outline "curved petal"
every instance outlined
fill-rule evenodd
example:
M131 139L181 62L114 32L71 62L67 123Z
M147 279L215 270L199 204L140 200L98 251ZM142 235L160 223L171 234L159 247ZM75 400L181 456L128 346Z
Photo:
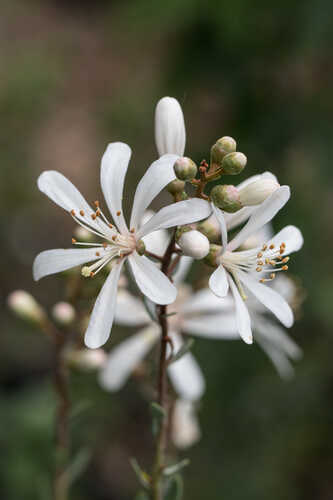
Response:
M182 330L192 335L196 335L202 337L218 339L239 339L239 335L237 327L235 314L212 314L210 315L202 315L194 316L189 319L185 319L182 326Z
M269 179L276 180L277 182L277 177L272 173L268 171L265 172L261 174L255 175L249 177L245 180L240 183L236 186L238 190L243 188L255 181L262 179Z
M88 348L98 348L105 344L109 337L113 322L116 307L117 289L119 277L124 260L123 258L122 260L114 265L97 298L90 318L88 327L85 334L85 343Z
M247 273L242 271L238 271L239 278L255 297L279 319L279 321L287 327L291 327L293 323L293 312L289 305L283 297L270 287L259 282Z
M186 137L183 113L179 103L175 98L169 97L164 97L157 104L155 112L155 140L158 152L160 156L171 153L181 156L184 154Z
M144 215L147 208L155 197L161 192L164 187L176 178L173 166L179 156L168 154L163 156L151 164L138 184L134 198L130 223L130 228L137 228Z
M273 218L279 210L283 207L290 197L290 190L288 186L282 186L275 191L260 205L259 205L251 216L247 223L239 232L235 237L228 245L228 250L232 251L238 248L245 240Z
M229 289L229 286L227 278L227 274L223 266L219 265L215 271L214 271L210 277L209 282L209 286L213 293L219 297L226 297L227 294Z
M244 301L241 297L238 290L236 285L233 280L230 276L228 276L229 284L234 298L235 304L236 319L237 329L242 339L248 344L252 344L253 340L251 328L251 321L250 316L248 310Z
M139 239L150 233L160 229L178 226L195 222L208 217L212 210L209 203L204 200L197 198L178 202L165 207L161 209L145 224L140 228L137 234L137 238Z
M301 359L303 353L301 349L294 341L286 332L282 327L274 322L269 320L264 317L256 317L254 321L255 335L255 340L258 341L261 339L264 340L268 343L274 348L284 352L287 356L295 360Z
M276 369L281 378L288 380L293 377L294 373L294 368L288 358L284 352L280 350L275 348L267 342L261 339L258 342L261 348L266 354L269 358Z
M148 327L120 343L114 348L110 352L106 362L100 374L99 379L102 386L107 390L112 391L116 391L122 388L130 376L133 371L144 358L155 342L158 340L159 336L158 328Z
M105 250L101 247L95 247L97 248L79 249L56 249L44 251L38 254L35 259L33 265L33 277L36 282L43 277L63 271L101 258ZM100 254L100 256L96 256L96 249Z
M120 142L115 142L108 145L101 161L101 170L100 174L102 191L112 217L115 224L118 228L120 232L128 232L127 226L124 218L122 205L124 181L131 156L131 149L127 144Z
M285 227L270 240L267 245L273 244L278 247L283 241L286 245L285 251L283 254L284 256L297 251L302 247L304 242L302 234L300 230L296 226L290 225Z
M168 367L168 373L175 390L179 396L186 400L195 401L201 398L205 389L205 383L203 375L199 366L194 357L191 353L187 353L178 360L172 363ZM169 334L173 342L175 352L179 351L183 343L180 336L175 331Z
M115 321L117 324L129 326L137 326L146 324L150 323L150 318L144 306L143 301L133 295L126 290L119 290L117 296L116 310L115 317Z
M223 246L223 251L225 251L228 243L227 230L226 222L225 220L224 213L212 203L213 212L217 219L220 225L221 231L222 244Z
M225 312L229 312L233 311L234 307L234 302L230 293L227 297L221 298L217 297L209 288L206 288L192 294L189 300L184 303L182 309L183 315L189 316L195 313L213 312L218 313Z
M162 305L173 303L177 295L177 289L166 276L166 275L162 273L154 263L144 256L140 256L135 251L128 259L132 273L137 285L143 294L147 296L154 303Z

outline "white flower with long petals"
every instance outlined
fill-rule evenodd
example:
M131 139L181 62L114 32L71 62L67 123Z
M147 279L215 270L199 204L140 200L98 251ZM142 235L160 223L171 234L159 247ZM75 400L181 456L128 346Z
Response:
M85 344L91 348L98 348L106 342L110 333L114 317L119 276L124 262L128 262L136 283L142 293L155 303L168 304L175 300L177 292L176 288L164 274L145 255L140 255L143 245L141 240L152 232L165 228L186 224L208 217L210 211L205 201L197 199L183 201L160 209L147 223L140 225L145 210L161 190L174 179L173 165L177 156L173 155L165 155L150 166L139 183L135 193L129 229L123 214L122 202L124 181L132 151L125 143L110 143L101 161L101 187L114 223L110 223L97 202L95 211L91 208L81 194L67 178L55 171L47 171L41 174L38 180L39 189L70 214L77 223L104 241L100 243L72 242L87 248L47 250L39 254L34 261L33 270L34 279L38 280L44 276L63 271L76 266L94 262L89 266L85 265L82 269L83 276L93 276L112 261L112 268L97 298L85 336Z
M155 112L155 140L157 149L160 156L167 154L175 154L179 156L183 156L185 148L186 135L183 112L179 103L175 98L169 97L163 97L157 104Z
M248 238L269 222L288 200L291 192L287 186L282 186L273 193L254 211L246 224L228 244L226 221L222 211L215 207L212 207L221 227L222 243L222 252L217 258L218 266L211 276L209 282L210 289L219 297L225 297L230 289L235 303L237 328L240 335L246 343L252 343L252 335L250 315L246 306L246 296L243 289L243 285L288 328L293 324L293 313L285 299L271 288L267 287L264 283L274 278L277 272L289 268L286 264L288 259L287 255L300 249L303 243L303 239L299 230L293 226L288 226L283 229L274 237L267 242L263 242L262 246L247 250L236 251ZM260 281L253 275L260 272Z

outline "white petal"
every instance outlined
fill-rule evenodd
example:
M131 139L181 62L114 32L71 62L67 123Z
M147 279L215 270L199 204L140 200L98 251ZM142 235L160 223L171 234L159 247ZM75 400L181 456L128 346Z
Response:
M283 242L286 244L285 253L284 251L284 256L297 251L302 247L304 240L301 232L296 226L289 225L284 228L271 239L267 244L268 246L271 244L278 246Z
M169 154L163 156L152 164L147 170L138 185L135 193L130 224L130 228L137 228L142 219L147 208L155 197L161 192L164 187L176 178L174 171L173 166L179 156Z
M186 277L193 262L193 258L186 256L182 256L175 272L172 276L173 281L175 284L179 284L184 281ZM154 234L156 233L152 233L150 234Z
M90 318L88 327L85 334L85 343L88 348L98 348L105 344L109 337L113 322L116 307L117 289L119 277L124 260L123 258L120 262L114 265L97 298Z
M227 228L224 213L212 203L213 212L218 220L221 230L221 234L223 249L224 250L226 249L228 241L227 232Z
M184 399L194 401L200 399L204 392L205 388L205 382L200 368L194 357L191 353L187 353L180 358L180 359L169 365L168 369L168 373L174 388L178 395ZM180 336L174 332L168 334L172 339L175 351L176 352L180 349L183 344Z
M144 306L143 301L133 295L126 290L119 290L117 296L117 301L115 317L115 322L121 325L136 326L145 324L150 323L150 318Z
M191 295L190 299L186 301L183 305L182 310L183 314L189 317L192 313L211 312L219 313L224 312L229 312L233 311L234 307L234 302L230 293L227 297L221 298L217 297L209 288L205 288Z
M291 363L285 353L275 348L267 342L260 340L258 343L262 349L270 359L277 371L281 378L289 380L294 374L294 369Z
M135 251L128 259L135 280L141 292L156 304L169 304L175 301L177 293L177 289L166 276L166 275L162 273L154 263L144 256L139 256Z
M158 152L160 156L171 153L176 155L183 156L185 148L185 143L186 137L183 113L179 102L174 98L168 97L164 97L157 104L155 112L155 139Z
M262 179L271 179L277 181L277 180L276 176L272 173L268 171L264 172L264 173L252 176L248 178L236 186L238 188L236 189L241 189L245 187L251 183Z
M37 281L43 277L60 272L64 271L73 267L77 266L99 259L103 256L104 250L102 247L94 247L96 248L83 249L56 249L44 251L38 254L33 263L33 276L35 281ZM100 254L99 258L96 255L96 249L97 249Z
M215 271L214 271L210 277L209 282L209 286L213 293L219 297L224 297L227 295L229 287L226 271L222 265L219 265Z
M141 227L137 234L137 238L139 239L152 232L160 229L178 226L179 225L189 224L208 217L211 212L210 204L204 200L196 198L178 202L165 207L161 209L145 224Z
M177 399L174 408L172 416L172 423L171 430L172 440L176 447L180 449L185 449L196 443L200 439L201 435L200 427L193 403L182 399Z
M248 344L252 344L253 341L251 327L251 321L250 316L248 310L244 301L241 297L238 290L236 285L231 277L228 276L229 283L234 299L235 303L236 321L237 327L239 334L244 341Z
M261 338L273 347L282 351L289 357L296 360L302 358L302 350L286 332L282 327L274 322L269 320L262 316L255 318L253 322L255 330L255 338L258 342Z
M288 186L282 186L269 196L253 213L247 223L236 236L228 245L228 250L232 251L239 247L247 238L257 231L264 225L269 222L284 205L288 200L290 196L290 190Z
M257 206L248 206L242 208L236 212L232 214L225 213L225 218L227 229L230 230L242 224L249 219L252 214L254 213L257 208Z
M159 336L158 328L148 327L117 345L117 346L110 351L108 358L100 375L99 380L102 386L107 390L116 391L122 388L135 368L144 358L155 342L158 340Z
M274 290L268 286L261 283L247 273L242 271L238 271L239 278L245 285L265 307L269 309L286 327L291 327L293 323L293 312L285 299Z
M101 178L101 185L104 196L114 222L120 232L127 232L128 230L124 217L122 203L124 182L131 155L131 150L129 146L124 143L116 142L108 145L101 162L101 170L100 174ZM120 212L120 216L116 214Z
M239 339L239 335L236 322L236 314L212 314L210 315L202 315L194 316L189 319L185 319L182 326L182 330L189 334L208 338L221 339Z

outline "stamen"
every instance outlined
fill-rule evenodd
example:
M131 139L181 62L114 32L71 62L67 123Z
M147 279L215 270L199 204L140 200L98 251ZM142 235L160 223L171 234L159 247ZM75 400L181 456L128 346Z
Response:
M261 272L262 271L262 267L257 267L256 270L257 272Z
M97 218L98 217L101 215L101 212L98 208L95 213Z
M100 205L100 204L98 200L96 200L95 202L94 200L94 205L97 207L101 206Z
M75 238L72 238L72 244L75 244L77 241Z
M132 234L135 232L135 228L131 228L130 230L130 234L131 232Z
M261 252L260 251L257 255L258 258L262 258L263 257L263 253Z
M81 208L80 212L79 212L82 217L86 214L84 212Z
M93 220L96 220L96 215L97 214L93 213L92 212L91 217Z
M117 237L116 235L113 235L112 238L113 241L116 241Z
M122 215L121 214L121 211L117 211L116 214L118 216Z
M274 243L273 245L272 243L269 247L269 249L274 249L275 247Z
M70 212L73 217L75 217L75 210L73 209L72 208L71 212Z
M99 257L100 255L100 251L99 253L98 251L94 254Z

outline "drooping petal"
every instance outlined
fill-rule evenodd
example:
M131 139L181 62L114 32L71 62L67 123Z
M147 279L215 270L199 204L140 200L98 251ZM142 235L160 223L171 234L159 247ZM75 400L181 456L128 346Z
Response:
M191 318L185 319L182 325L182 330L188 334L195 335L202 337L218 339L239 339L239 335L236 322L236 314L219 314L201 315L194 316Z
M267 244L268 246L272 244L276 246L281 246L279 245L283 242L287 245L283 254L284 256L297 251L302 247L304 240L301 232L296 226L290 225L284 228L271 239Z
M223 266L219 265L215 271L211 274L209 281L209 286L213 293L219 297L226 297L229 287L227 276L227 274Z
M293 377L294 373L294 368L285 353L281 350L275 348L270 344L262 339L261 338L258 342L261 348L266 354L269 358L276 369L281 378L288 380Z
M143 301L136 297L126 290L119 290L117 294L117 301L116 306L115 321L117 324L129 326L137 326L146 324L150 323L150 318L144 306Z
M208 217L212 210L209 203L204 200L197 198L178 202L165 207L161 209L145 224L140 228L137 234L137 238L139 239L152 232L160 229L178 226L192 223Z
M205 389L205 382L200 368L194 357L191 353L187 353L178 360L170 364L168 368L168 373L175 390L179 396L186 400L195 401L201 398ZM179 350L183 344L180 336L175 332L170 332L169 336L171 337L174 347L176 353Z
M152 301L157 304L169 304L175 301L177 293L177 289L166 276L166 275L162 273L154 263L144 256L140 256L135 252L130 255L128 259L133 276L141 292L145 295Z
M145 246L146 250L160 256L163 256L166 249L169 243L170 239L170 235L168 231L164 229L162 229L146 235L143 239ZM145 211L144 215L141 221L141 225L142 225L149 221L156 213L150 209Z
M157 104L155 112L155 139L158 152L160 156L171 153L176 155L183 156L185 148L185 143L186 137L183 113L179 103L175 98L169 97L164 97Z
M43 277L60 272L64 271L73 267L81 265L101 258L106 251L101 247L97 247L100 256L96 256L96 248L80 249L56 249L44 251L38 254L33 263L33 277L36 282Z
M244 341L248 344L252 344L253 340L251 326L251 321L249 313L245 303L240 294L235 283L232 278L228 276L229 285L233 295L235 303L236 321L237 327L239 334Z
M131 149L127 144L120 142L115 142L108 145L101 161L101 170L100 174L102 191L112 217L115 224L118 228L120 232L127 233L128 231L126 223L124 218L122 205L124 181L131 155Z
M90 318L88 327L85 334L85 343L88 348L98 348L105 344L109 337L113 323L116 306L117 290L118 282L124 259L114 265L97 298Z
M141 362L152 347L159 337L159 333L158 329L150 326L141 331L122 342L110 351L109 355L101 373L100 372L99 380L101 384L106 390L113 391L117 391L123 387L133 371L137 366Z
M130 223L130 228L134 228L137 229L142 219L147 208L155 197L160 193L165 186L176 178L173 167L178 157L177 155L169 154L163 156L151 164L138 184L134 198Z
M227 313L233 311L234 307L234 302L230 293L227 297L221 298L217 297L209 288L205 288L198 291L191 295L190 299L186 301L183 305L182 309L183 315L189 317L194 313L199 313L212 312L219 313L223 312Z
M255 331L255 340L258 341L262 339L269 343L273 347L282 351L289 357L296 360L300 359L302 356L302 350L295 342L286 332L282 327L269 319L267 319L263 316L258 316L256 315L253 322Z
M226 222L225 220L224 213L217 207L212 203L213 212L215 215L220 225L221 230L221 234L223 249L223 251L225 251L228 243L227 230Z
M273 218L279 210L283 207L290 197L290 190L288 186L282 186L275 191L260 205L259 205L251 216L247 223L239 232L235 237L228 245L228 250L232 251L238 248L245 240Z
M284 298L274 290L268 286L261 283L247 273L242 271L238 271L239 278L255 297L278 318L281 323L287 327L291 327L293 323L293 313L291 308Z

